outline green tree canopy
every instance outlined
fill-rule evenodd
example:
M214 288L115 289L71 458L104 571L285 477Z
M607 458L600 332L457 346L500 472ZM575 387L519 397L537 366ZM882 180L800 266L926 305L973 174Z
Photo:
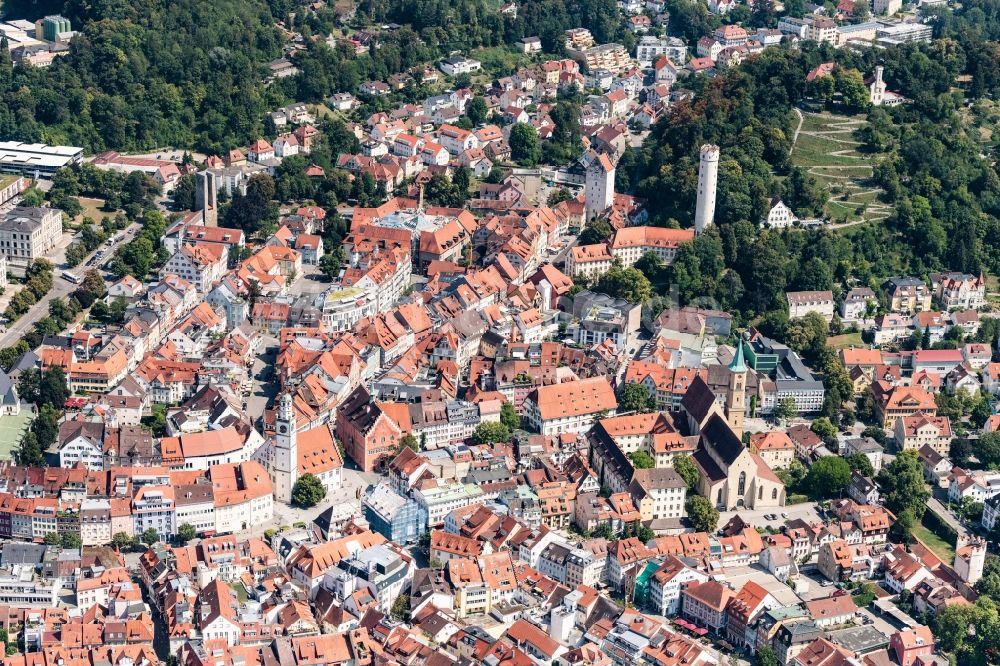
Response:
M509 402L504 402L501 408L500 418L500 422L513 432L521 427L521 421L519 416L516 412L514 406Z
M844 457L852 471L856 471L869 478L873 478L875 474L874 468L868 456L862 453L854 453Z
M673 467L684 480L688 487L689 491L693 491L697 486L700 479L700 473L698 468L690 455L684 454L675 454L672 459L672 463Z
M687 502L687 511L689 520L693 528L697 531L710 533L714 533L718 525L720 515L717 509L713 506L709 500L699 495L692 495Z
M644 384L624 384L620 390L618 398L620 412L632 412L645 413L653 410L655 406L655 401Z
M541 160L541 149L538 135L534 127L529 124L518 122L511 129L508 142L511 150L511 158L523 166L535 166Z
M178 527L177 536L179 543L185 544L191 541L197 537L197 531L195 527L189 523L184 523Z
M655 460L645 451L640 449L629 453L628 456L632 462L633 466L637 469L650 469L655 467Z
M652 287L647 277L633 267L625 268L615 266L601 276L595 288L596 291L618 298L624 299L632 303L642 303L648 300L652 295Z
M296 480L292 490L292 503L297 506L304 508L309 508L315 506L325 498L326 494L326 489L318 477L309 473L305 473Z
M851 477L851 469L847 462L842 458L834 456L828 456L819 459L810 467L804 482L811 496L816 500L833 498L837 497L844 491L850 483Z
M882 492L881 496L883 504L892 512L897 514L909 509L916 521L923 516L930 494L926 487L921 464L916 450L902 451L893 461L883 467L877 479Z
M501 422L484 422L477 427L473 434L473 441L478 444L493 443L500 443L509 441L511 434L510 429Z

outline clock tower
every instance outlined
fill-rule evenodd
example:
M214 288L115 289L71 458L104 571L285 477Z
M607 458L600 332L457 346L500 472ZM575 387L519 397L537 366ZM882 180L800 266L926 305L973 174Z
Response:
M294 411L292 398L290 394L284 393L279 400L278 409L275 426L274 455L272 470L274 493L277 500L286 503L291 503L292 489L298 477L298 462L297 441Z

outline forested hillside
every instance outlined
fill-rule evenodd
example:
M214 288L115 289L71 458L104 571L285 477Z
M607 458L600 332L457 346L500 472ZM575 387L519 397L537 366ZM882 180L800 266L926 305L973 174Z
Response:
M978 98L993 98L1000 90L1000 55L993 40L1000 32L1000 0L977 0L937 23L943 39L862 54L803 43L800 50L772 49L707 83L693 101L678 104L666 119L657 124L640 154L634 157L632 177L637 193L647 198L654 222L689 226L697 189L697 152L707 141L722 146L716 219L719 229L683 249L672 267L652 272L663 286L675 283L684 302L706 295L744 314L745 320L779 307L785 289L836 289L843 283L879 284L886 275L923 274L939 269L1000 272L1000 178L986 146L959 113ZM889 86L915 101L911 105L870 111L868 128L857 137L868 151L889 154L875 168L873 181L896 206L894 214L882 222L835 231L824 229L787 233L760 231L756 223L767 210L770 195L792 201L811 196L816 179L790 167L788 156L797 121L793 106L820 91L805 82L806 74L818 64L834 60L844 67L832 79L850 112L851 100L867 98L861 77L883 63ZM956 87L958 75L975 72L966 90Z
M280 36L268 5L262 0L100 0L93 2L70 0L61 10L83 34L73 40L71 53L46 69L12 68L6 47L0 55L0 136L13 139L80 145L93 152L104 149L139 150L169 145L217 149L242 143L259 129L262 117L278 100L268 99L268 90L263 84L266 62L280 55Z

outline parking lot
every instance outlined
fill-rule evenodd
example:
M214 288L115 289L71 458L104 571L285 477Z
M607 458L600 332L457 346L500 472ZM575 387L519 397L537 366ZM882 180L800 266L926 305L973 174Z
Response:
M763 528L770 527L775 530L779 530L788 521L798 519L811 523L820 521L820 517L817 511L815 503L808 502L775 508L769 508L757 510L743 509L732 511L721 511L719 525L723 526L732 518L737 515L743 520L753 526ZM772 518L765 518L765 516L775 516Z

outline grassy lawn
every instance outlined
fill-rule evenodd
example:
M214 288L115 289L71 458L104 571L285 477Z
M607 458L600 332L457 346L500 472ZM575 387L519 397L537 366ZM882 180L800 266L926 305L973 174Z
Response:
M829 181L842 185L851 183L855 179L867 179L872 177L872 166L865 164L836 168L827 168L827 165L823 165L811 167L810 171L816 178Z
M803 168L819 182L831 189L837 187L843 191L835 194L831 192L826 208L826 215L833 221L845 220L850 221L879 221L888 216L892 209L878 202L880 191L870 183L874 165L878 162L880 155L864 155L858 151L860 144L854 137L854 131L866 124L865 116L839 116L827 114L805 113L799 135L791 154L792 163ZM861 215L855 209L864 204L873 205ZM843 201L844 191L848 196L848 201Z
M115 213L106 212L102 209L105 204L103 199L80 197L79 201L84 210L82 214L73 220L74 224L80 224L85 217L90 217L94 222L99 223L104 215L114 219Z
M31 410L25 409L17 416L9 415L0 417L0 459L5 460L12 459L12 453L19 443L32 418Z
M866 122L866 115L835 115L824 113L803 113L802 131L828 131L836 129L841 129L847 125L852 124L860 126Z
M878 202L879 191L873 190L855 190L853 189L847 193L850 201L870 204Z
M836 350L852 347L857 347L864 346L860 332L855 333L849 333L836 336L832 336L827 339L827 346L828 346Z
M858 205L849 203L832 200L828 202L826 207L828 216L835 220L839 220L844 216L850 221L862 218L862 216L857 214Z
M229 583L229 585L236 595L240 604L244 604L247 600L247 594L246 590L242 584L237 583Z
M792 153L792 160L796 165L804 167L821 166L847 166L854 167L864 163L864 161L851 144L842 143L823 137L801 134Z
M955 549L953 545L943 540L927 528L921 522L913 526L913 534L946 563L951 563L955 555Z

